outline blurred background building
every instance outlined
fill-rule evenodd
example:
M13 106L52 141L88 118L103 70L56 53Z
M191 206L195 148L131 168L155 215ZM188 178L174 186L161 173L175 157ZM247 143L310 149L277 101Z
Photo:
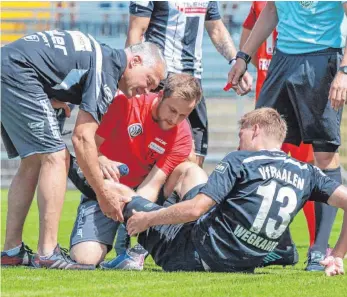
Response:
M98 40L116 48L124 48L128 23L128 1L117 2L109 1L100 1L86 2L82 1L34 2L7 2L1 1L1 45L11 42L25 35L38 31L54 29L78 30L92 35ZM207 35L203 42L203 87L205 96L207 100L210 131L209 153L206 159L205 168L209 173L218 161L228 152L235 149L238 143L237 128L237 121L244 113L254 108L254 92L244 97L239 97L233 92L226 92L222 90L226 82L229 65L216 50ZM247 1L240 2L234 1L219 1L219 8L224 22L231 34L237 47L239 43L241 26L249 11L251 2ZM8 160L4 147L1 141L1 179L2 187L8 187L19 163L19 159ZM347 169L347 113L345 110L342 128L342 137L341 160L345 169ZM76 109L71 119L67 122L66 129L72 131ZM72 148L70 138L68 134L65 138L70 150ZM256 77L255 69L250 67L250 71L255 79ZM347 21L344 26L347 35ZM344 181L347 182L346 172Z

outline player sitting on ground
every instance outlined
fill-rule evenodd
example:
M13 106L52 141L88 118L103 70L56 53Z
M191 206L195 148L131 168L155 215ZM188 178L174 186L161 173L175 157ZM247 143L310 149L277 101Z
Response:
M125 196L124 201L131 195L132 199L126 206L123 213L127 221L127 231L132 235L142 232L139 236L139 241L149 252L157 264L167 271L194 271L253 272L256 266L260 266L265 257L274 250L279 243L283 234L295 216L307 201L311 199L342 208L347 212L347 188L328 177L317 167L294 160L280 150L287 131L286 123L273 108L260 108L244 115L240 122L239 143L239 151L231 152L218 164L206 183L192 189L181 202L167 208L163 208L144 199L131 190L119 184L114 184L121 196ZM327 275L343 274L343 258L347 250L347 216L345 216L340 237L331 255L322 262ZM203 179L195 184L205 183Z
M168 79L163 91L158 94L143 95L129 99L122 95L116 97L102 121L96 135L96 142L99 149L99 161L104 178L116 181L135 189L138 195L145 197L153 202L157 200L158 193L167 178L173 171L175 167L187 159L192 148L192 137L189 125L186 119L201 98L201 88L196 78L185 74L174 74ZM102 212L94 195L82 196L70 242L71 257L79 263L99 264L112 247L119 224L113 220L111 213ZM148 252L135 249L114 261L101 266L105 268L142 270L143 266L143 254ZM117 168L122 163L129 166L129 175L120 178ZM167 195L172 191L171 185L167 183L162 192ZM70 167L77 171L77 167Z

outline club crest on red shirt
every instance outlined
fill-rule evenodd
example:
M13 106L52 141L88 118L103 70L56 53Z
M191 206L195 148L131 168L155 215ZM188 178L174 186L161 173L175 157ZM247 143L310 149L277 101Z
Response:
M128 126L128 132L131 138L133 138L137 136L138 136L143 133L143 129L141 124L139 123L135 123Z

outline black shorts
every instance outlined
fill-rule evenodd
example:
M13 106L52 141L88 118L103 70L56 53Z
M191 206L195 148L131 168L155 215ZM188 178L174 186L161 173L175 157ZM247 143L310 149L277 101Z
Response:
M139 235L138 241L152 256L156 264L162 267L166 271L205 271L200 258L194 247L191 237L191 231L195 223L194 221L190 223L173 225L160 225L152 227ZM191 199L197 195L204 184L203 185L199 185L187 192L182 201Z
M260 93L259 98L256 104L256 108L267 107L272 107L279 111L287 121L288 131L285 142L297 145L301 142L313 144L323 144L337 146L341 145L340 132L340 128L342 113L342 109L336 111L332 108L328 98L330 86L338 70L342 57L342 53L341 49L334 49L330 48L325 50L307 54L289 55L276 50L271 62L266 79Z
M196 107L191 113L188 118L191 126L195 147L195 152L197 155L206 156L208 149L208 126L207 109L205 99L203 95L200 102ZM158 92L163 89L164 83L166 81L162 81L158 87L154 92ZM201 81L202 80L198 79L200 84L201 86Z

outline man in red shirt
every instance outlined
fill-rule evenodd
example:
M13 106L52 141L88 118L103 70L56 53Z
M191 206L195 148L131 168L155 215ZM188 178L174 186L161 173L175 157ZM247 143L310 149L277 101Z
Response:
M201 89L198 81L194 77L184 74L175 74L169 78L163 91L156 94L141 95L129 99L122 95L117 96L102 120L96 134L96 143L99 149L99 158L100 166L105 178L114 180L135 189L138 194L154 202L157 200L159 192L168 177L174 170L176 166L187 160L192 148L192 137L190 127L186 119L191 112L199 102L201 97ZM112 247L119 223L109 218L111 214L102 212L96 200L82 195L70 241L71 255L77 262L99 264ZM129 175L120 177L117 167L121 164L126 164L129 168ZM167 198L172 191L171 183L165 185L163 191ZM180 177L179 173L174 175Z
M257 71L256 94L256 100L257 100L266 77L268 68L271 61L277 36L277 32L275 29L264 43L257 49L256 55L252 57L252 63L256 67ZM250 11L243 24L243 29L240 41L240 49L244 45L250 34L261 12L265 6L267 1L253 1ZM312 145L301 143L299 147L288 143L284 143L281 149L292 157L303 162L314 163ZM316 226L314 203L313 201L308 201L303 208L307 221L310 238L310 246L314 245L315 239Z

